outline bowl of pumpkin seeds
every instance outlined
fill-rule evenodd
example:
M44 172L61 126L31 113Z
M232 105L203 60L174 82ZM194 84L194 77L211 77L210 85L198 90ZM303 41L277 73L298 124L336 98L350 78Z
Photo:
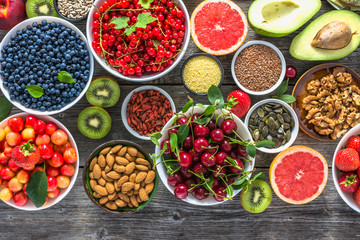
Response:
M278 153L291 146L294 142L298 134L299 128L299 122L294 110L286 103L277 99L265 99L253 105L247 114L245 120L245 124L248 128L255 142L265 140L269 140L275 142L274 146L267 148L258 148L258 150L267 153Z

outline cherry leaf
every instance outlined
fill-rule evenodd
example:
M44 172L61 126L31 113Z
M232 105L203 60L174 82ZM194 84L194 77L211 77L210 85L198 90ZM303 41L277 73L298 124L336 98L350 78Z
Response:
M7 116L11 110L12 106L12 104L4 97L0 97L0 121L3 121Z
M126 28L128 25L128 21L131 19L128 17L117 17L119 18L115 18L111 19L110 23L115 25L114 28L115 29L119 29Z

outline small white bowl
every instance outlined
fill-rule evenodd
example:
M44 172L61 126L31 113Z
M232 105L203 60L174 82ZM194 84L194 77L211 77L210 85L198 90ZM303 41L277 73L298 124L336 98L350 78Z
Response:
M78 34L79 34L81 38L84 42L89 53L90 62L89 77L88 81L85 87L80 94L74 101L69 103L60 110L48 111L43 112L38 110L27 108L17 101L13 101L11 100L7 89L3 87L3 78L4 77L0 76L0 88L7 99L15 106L23 111L31 114L42 115L52 115L57 114L66 110L73 106L83 97L87 90L90 85L93 74L94 68L94 61L90 49L90 47L85 36L76 26L69 22L63 19L57 17L46 16L36 17L25 20L18 24L14 27L7 33L3 39L0 44L0 56L2 55L1 52L5 45L11 41L11 36L16 35L16 31L24 29L29 25L32 25L33 22L41 23L42 20L46 20L49 23L54 22L62 24L64 26L69 28L73 30Z
M139 133L132 129L132 127L128 125L126 110L127 112L127 105L129 102L134 92L139 92L145 90L153 90L158 91L162 94L169 100L173 113L176 113L176 107L174 102L170 95L164 90L160 88L153 86L147 85L149 86L145 86L139 87L131 91L126 97L123 102L121 110L121 117L124 125L127 130L134 136L140 139L145 140L150 140L150 137L144 136L145 135L140 135Z
M6 202L5 203L13 207L21 210L30 211L36 211L45 209L51 207L59 202L69 193L73 186L77 178L78 173L79 169L79 164L80 158L78 149L75 140L68 129L60 122L54 118L49 116L37 115L33 115L37 118L44 121L46 123L48 122L52 122L56 124L58 128L63 130L67 133L69 140L69 141L72 146L76 151L77 155L77 160L74 167L75 167L75 171L74 175L70 177L70 182L69 186L65 189L60 189L60 193L57 198L53 199L49 199L47 203L43 206L39 208L36 208L34 204L29 199L27 203L23 206L16 206L13 200ZM15 117L19 117L23 118L24 121L27 115L30 115L27 113L18 113L7 118L0 123L0 127L3 128L7 125L7 122L10 118Z
M151 81L160 78L164 76L173 70L181 61L188 47L190 40L190 18L186 7L182 0L175 0L174 3L179 9L183 11L186 23L185 24L185 30L184 41L180 53L175 60L171 66L166 68L163 72L149 74L147 73L140 77L134 76L125 76L113 68L107 65L104 59L99 56L91 46L91 51L93 55L99 64L106 70L111 74L115 76L128 81L139 82ZM105 0L97 0L93 3L93 7L90 9L87 20L86 28L87 38L90 45L94 39L92 33L92 29L93 15L102 4Z
M360 213L360 207L355 201L353 198L353 194L344 192L341 190L339 185L338 180L343 173L343 172L338 169L335 164L335 161L336 155L342 148L346 147L346 144L348 140L351 136L358 135L360 134L360 124L359 124L349 130L341 139L336 148L333 156L332 167L332 175L334 183L335 186L338 193L346 204L354 210Z
M196 198L190 193L187 198L182 200L189 203L194 205L205 206L217 205L226 202L227 200L220 202L217 201L211 196L203 200L200 200ZM161 180L168 190L174 195L174 187L170 186L167 181L168 173L167 175L167 170L165 166L161 161L161 159L157 159L157 170ZM237 125L237 129L236 132L245 140L250 139L248 140L253 141L251 135L246 126L235 114L231 114L234 120ZM170 129L176 116L175 114L166 124L163 129L162 136L159 140L159 144L160 143L169 138L166 129ZM193 106L195 107L189 109L184 115L188 117L190 116L190 113L203 113L204 111L203 109L197 106ZM247 157L251 160L251 164L249 161L245 164L245 171L253 171L255 163L255 158ZM232 197L234 197L242 190L240 189L238 190L234 190ZM156 145L155 151L156 156L160 151L160 147ZM218 123L220 126L223 121L223 117L219 117ZM221 110L216 110L215 114L218 115L222 114ZM222 110L225 114L230 112L224 109ZM249 174L249 178L252 176Z
M234 82L237 84L240 89L247 93L251 95L265 95L270 93L277 89L278 87L281 83L285 76L286 70L286 64L285 59L283 55L279 49L274 45L268 42L259 40L255 40L246 43L239 48L233 57L231 65L231 70ZM253 91L246 88L241 84L239 82L237 79L235 71L235 64L236 60L239 55L243 50L252 45L263 45L267 46L271 48L277 53L280 58L282 67L282 70L279 78L276 84L274 85L270 88L264 91Z
M286 149L292 145L296 139L299 131L299 124L298 119L295 112L291 107L290 105L280 100L276 99L265 99L253 105L248 112L245 118L245 125L248 127L249 122L251 114L259 107L265 104L270 103L275 103L280 104L285 107L287 111L288 111L295 123L295 125L293 129L292 128L291 136L290 140L284 145L277 148L256 148L260 151L266 153L278 153Z

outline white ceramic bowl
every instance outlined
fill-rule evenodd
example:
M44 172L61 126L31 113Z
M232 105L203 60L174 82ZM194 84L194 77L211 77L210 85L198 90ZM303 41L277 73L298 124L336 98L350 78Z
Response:
M78 173L79 169L79 153L75 140L67 128L60 122L54 118L49 116L37 115L33 115L36 117L41 120L42 120L46 123L51 121L52 122L56 124L58 128L64 130L67 134L69 138L69 141L73 148L75 148L77 155L78 160L76 161L75 166L75 171L74 175L70 177L70 182L69 186L65 189L61 189L59 194L57 198L53 199L49 199L45 206L39 207L41 208L36 208L34 204L33 204L29 199L26 205L20 207L20 206L15 205L13 200L6 202L5 203L15 208L22 210L29 211L33 211L42 210L50 207L58 203L59 202L69 193L73 186L77 178ZM26 116L30 114L26 113L18 113L7 118L0 123L0 127L3 128L7 125L7 121L12 117L20 117L24 119L25 121Z
M216 205L222 203L226 201L220 202L216 201L213 197L209 196L209 197L203 200L199 200L190 193L187 198L182 200L189 203L194 205L207 206ZM174 194L174 187L172 187L168 184L167 179L168 176L166 167L162 162L161 164L161 159L157 159L157 170L161 180L163 183L172 194ZM237 125L237 128L236 132L245 140L250 139L252 142L252 138L250 133L245 125L236 115L232 114L234 120ZM163 128L162 137L159 141L160 143L168 138L168 133L164 130L170 128L176 116L173 116L167 123ZM184 115L188 117L190 116L190 113L202 113L205 111L201 108L197 106L189 109ZM254 169L255 162L255 158L248 157L252 161L245 164L245 170L250 171ZM158 154L160 151L160 147L156 145L155 150L155 154ZM234 190L232 197L236 196L241 190ZM220 124L224 121L223 117L219 117L218 124ZM216 115L222 114L221 110L216 110ZM223 110L224 113L229 113L229 111ZM251 174L248 175L251 177Z
M285 107L293 119L295 123L295 125L293 129L292 128L291 136L290 140L284 145L277 148L256 148L260 151L266 153L277 153L282 151L286 149L292 145L296 139L299 131L299 122L295 112L291 107L290 105L280 100L276 99L265 99L253 105L248 112L245 118L245 125L248 127L249 122L252 112L256 110L259 107L265 104L270 103L276 103L280 104Z
M0 50L2 50L5 45L11 41L10 37L16 34L17 30L21 30L25 28L35 22L39 23L43 20L45 20L49 23L54 22L59 23L73 30L80 35L81 39L85 42L87 49L89 53L90 62L89 77L88 81L85 87L80 94L74 101L69 103L60 110L48 111L41 112L41 111L28 108L24 107L20 102L11 100L7 89L3 87L3 78L4 77L0 76L0 88L7 99L15 106L23 111L27 112L31 114L44 115L52 115L57 114L66 110L70 108L74 105L83 97L87 90L90 85L93 74L94 68L94 61L90 49L90 47L84 34L75 26L69 22L63 19L57 17L45 16L37 17L28 19L20 23L14 27L7 33L3 39L0 44ZM1 57L1 51L0 54Z
M149 86L145 86L139 87L131 91L126 97L123 102L121 110L121 115L122 121L126 129L134 136L140 139L146 140L150 140L150 137L145 136L138 133L129 126L127 119L127 115L126 113L127 109L127 105L129 102L134 92L139 92L145 90L154 90L158 91L164 95L169 101L173 112L174 114L176 111L176 107L174 102L170 95L164 90L158 87L147 85Z
M274 45L268 42L259 40L254 40L256 41L252 41L248 42L240 47L237 51L233 57L231 66L231 70L234 82L237 84L240 89L249 94L254 95L265 95L270 93L277 89L278 87L281 83L285 76L286 70L286 64L285 59L283 55L279 49ZM279 78L276 84L274 85L270 88L264 91L253 91L246 88L238 81L235 72L235 63L237 58L242 51L246 48L252 45L260 45L258 44L267 46L271 48L277 53L280 58L282 67L282 70Z
M158 73L146 74L140 77L134 76L125 76L117 71L117 70L108 66L103 58L99 57L91 46L91 50L95 58L100 65L106 70L113 75L122 79L129 81L138 82L142 82L154 80L160 78L164 76L170 72L178 65L185 54L190 40L190 18L186 7L182 0L173 0L174 4L183 11L186 23L185 27L186 27L185 31L184 40L181 50L182 50L175 60L173 64L162 72ZM96 13L98 7L101 6L104 0L96 0L93 5L88 15L87 23L86 28L87 34L87 38L90 44L91 44L94 39L92 35L92 29L93 15L95 11Z
M359 124L349 130L341 139L336 148L333 156L332 167L332 175L334 183L335 186L338 193L346 204L352 208L354 210L360 213L360 206L358 205L357 204L353 198L353 194L344 192L341 190L339 185L338 180L343 173L343 172L338 169L335 164L335 159L336 155L341 149L346 147L346 144L348 140L351 136L358 135L360 134L360 124Z

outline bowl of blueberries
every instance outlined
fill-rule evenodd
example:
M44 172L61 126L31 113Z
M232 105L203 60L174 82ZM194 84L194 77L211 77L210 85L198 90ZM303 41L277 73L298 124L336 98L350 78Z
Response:
M28 19L18 24L8 32L0 44L0 88L7 99L14 105L20 109L31 114L46 115L51 115L59 113L70 108L80 100L86 92L89 86L93 75L94 65L94 61L86 38L80 30L68 21L55 17L43 16Z

